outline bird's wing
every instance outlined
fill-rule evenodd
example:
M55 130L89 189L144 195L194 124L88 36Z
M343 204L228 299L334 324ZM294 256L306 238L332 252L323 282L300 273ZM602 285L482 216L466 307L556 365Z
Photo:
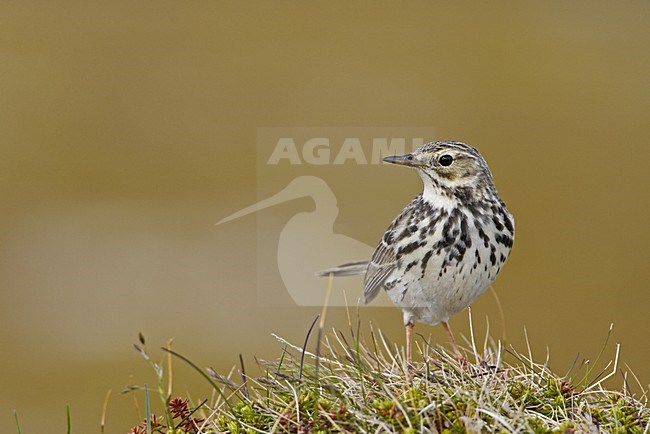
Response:
M422 202L422 195L419 195L409 203L391 224L374 252L369 262L365 277L364 289L365 303L368 303L375 298L389 276L397 267L398 263L396 255L397 252L395 244L396 239L403 238L403 232L411 220L414 212Z
M365 277L364 286L364 293L365 303L372 301L377 295L387 277L393 272L396 267L396 263L395 254L392 243L392 233L388 232L383 238L374 252L369 262Z

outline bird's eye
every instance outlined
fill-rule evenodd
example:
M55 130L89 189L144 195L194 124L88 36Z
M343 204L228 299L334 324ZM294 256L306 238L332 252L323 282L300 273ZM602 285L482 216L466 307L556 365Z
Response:
M445 154L440 157L438 161L443 166L448 166L452 164L453 160L454 160L452 156Z

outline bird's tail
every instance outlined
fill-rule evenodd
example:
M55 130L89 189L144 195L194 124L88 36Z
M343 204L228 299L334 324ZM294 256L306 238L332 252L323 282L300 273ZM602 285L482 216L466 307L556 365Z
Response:
M358 261L342 264L338 266L323 270L317 272L316 275L322 277L326 277L330 275L330 274L336 277L360 275L365 274L368 266L368 260L364 260L362 261Z

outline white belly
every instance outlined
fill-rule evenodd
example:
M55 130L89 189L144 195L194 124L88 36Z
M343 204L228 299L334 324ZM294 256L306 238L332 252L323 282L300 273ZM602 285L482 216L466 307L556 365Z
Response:
M472 264L461 264L462 269L457 270L453 267L447 267L447 272L440 275L442 259L438 265L431 274L422 278L411 273L406 274L387 291L388 295L395 305L403 310L405 323L416 321L433 325L443 321L448 321L450 317L466 308L485 292L496 276L496 272L489 265L487 272L484 265L474 269Z
M404 312L404 323L421 322L433 325L442 321L447 322L450 317L466 308L487 290L489 286L495 279L509 253L511 248L497 242L491 234L487 243L481 239L475 227L470 229L471 246L467 248L461 258L456 257L447 250L436 251L432 244L410 256L402 257L401 264L385 281L386 292L394 304ZM422 252L432 250L425 269L421 266L424 261ZM416 263L409 267L410 262ZM439 237L433 236L433 241Z

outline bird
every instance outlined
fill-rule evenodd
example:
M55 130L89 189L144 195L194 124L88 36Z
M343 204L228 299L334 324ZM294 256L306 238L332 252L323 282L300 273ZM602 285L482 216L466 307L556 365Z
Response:
M384 157L385 162L414 169L423 180L423 191L410 202L389 226L369 260L351 262L317 272L321 276L344 276L364 274L364 303L370 303L383 288L395 306L402 310L406 334L406 357L408 366L412 366L412 331L416 322L432 325L441 324L448 335L454 353L460 362L467 363L457 345L449 323L450 318L466 308L487 290L500 272L512 249L515 229L514 219L496 190L491 172L483 156L473 146L457 141L435 141L424 144L411 153Z

